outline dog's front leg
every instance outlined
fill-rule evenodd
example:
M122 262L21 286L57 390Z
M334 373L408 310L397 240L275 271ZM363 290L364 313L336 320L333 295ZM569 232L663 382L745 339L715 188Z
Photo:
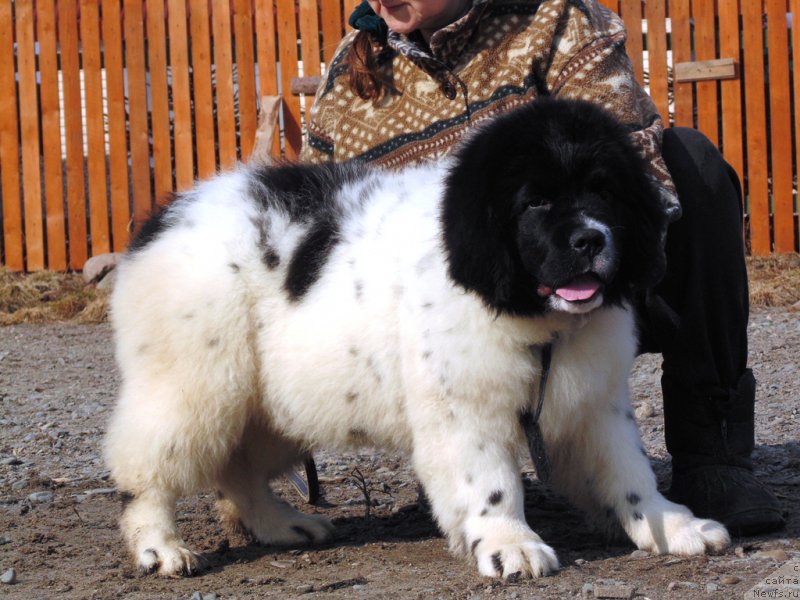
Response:
M513 574L536 577L548 574L559 567L556 555L527 524L524 516L522 483L513 445L520 437L515 418L502 419L495 415L470 415L451 411L441 419L426 419L424 426L415 432L414 451L415 466L431 502L436 519L448 538L451 550L458 554L472 555L477 562L480 574L507 577Z

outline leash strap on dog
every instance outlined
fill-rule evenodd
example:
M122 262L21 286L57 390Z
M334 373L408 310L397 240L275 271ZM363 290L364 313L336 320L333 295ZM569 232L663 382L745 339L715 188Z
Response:
M530 408L526 409L521 415L520 420L528 442L529 449L539 480L543 482L549 481L551 472L548 458L545 450L543 438L539 424L539 420L543 405L552 358L552 342L541 347L541 372L538 395L535 410L532 414Z

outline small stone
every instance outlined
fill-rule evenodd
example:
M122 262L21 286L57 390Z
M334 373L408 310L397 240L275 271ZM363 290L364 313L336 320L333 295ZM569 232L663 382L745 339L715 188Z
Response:
M594 597L600 599L623 599L628 600L633 598L636 589L634 586L623 584L611 585L599 584L595 583L594 588Z
M743 546L738 546L734 548L734 553L737 557L741 558L745 558L745 552Z
M305 594L313 592L314 588L314 586L309 584L304 584L297 587L296 590L299 594Z
M670 592L676 589L695 589L699 588L699 585L692 582L682 581L673 581L668 584L667 588Z
M594 594L594 585L591 583L584 583L581 590L581 597L584 599L589 599L593 598Z
M352 586L352 589L357 591L359 590L363 590L367 589L367 585L363 584L357 584Z
M212 593L203 595L202 600L218 600L218 596L217 594L212 592Z
M12 490L18 491L19 490L26 488L28 484L28 480L22 479L24 480L19 480L14 482L11 486Z
M53 502L54 498L53 492L47 491L43 491L39 492L34 492L28 496L28 500L33 503L44 504Z
M585 564L586 562L586 560L581 558L579 558L575 560L575 564L579 566Z
M722 575L719 579L721 584L726 585L734 585L740 582L741 578L735 575Z
M277 568L284 569L293 566L295 563L295 561L285 560L278 560L272 561L269 564Z
M15 456L10 456L0 460L0 464L3 465L8 465L13 466L17 465L22 464L22 460Z
M632 552L630 556L635 559L640 559L645 558L649 556L649 552L642 550L636 550Z
M756 558L769 558L774 560L778 562L783 562L788 561L789 557L786 551L782 549L772 549L758 552L755 555Z
M712 593L720 590L719 586L715 583L707 583L705 587L706 592L708 593Z
M202 595L199 591L196 591L191 595L190 600L203 600L203 596Z
M5 584L11 585L16 583L17 579L16 578L16 573L15 569L11 568L4 572L0 578L0 583Z
M652 405L648 403L643 403L635 409L635 416L637 420L642 420L654 416L655 411Z

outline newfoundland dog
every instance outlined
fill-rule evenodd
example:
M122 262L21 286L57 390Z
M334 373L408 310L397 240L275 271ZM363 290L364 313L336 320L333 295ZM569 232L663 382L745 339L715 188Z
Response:
M659 494L632 415L626 381L637 347L631 293L656 283L666 263L660 241L665 224L659 200L625 128L599 109L581 102L539 101L478 127L447 161L390 173L360 164L294 165L245 168L217 176L180 195L142 228L120 266L111 306L123 387L106 438L106 458L120 490L131 494L120 523L137 565L167 575L193 572L199 561L175 528L175 500L206 487L221 491L220 511L265 544L298 545L329 540L334 528L324 516L302 514L274 496L269 484L310 450L369 444L407 449L452 551L470 558L486 576L542 576L558 568L556 554L526 523L518 458L526 443L520 416L537 403L545 347L552 358L537 425L551 468L550 482L598 523L615 520L639 548L656 553L697 554L726 547L730 540L722 524L696 517Z

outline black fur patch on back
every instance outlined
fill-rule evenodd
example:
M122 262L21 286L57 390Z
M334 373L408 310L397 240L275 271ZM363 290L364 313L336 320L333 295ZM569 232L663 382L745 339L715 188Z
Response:
M169 218L170 206L179 196L176 194L168 194L165 198L165 203L158 208L140 227L129 243L127 251L132 253L142 250L152 242L159 237L161 233L169 228L171 224Z
M296 249L290 261L284 287L292 301L297 301L301 299L312 285L318 280L322 269L329 255L339 238L339 225L337 220L330 218L316 222L308 232Z
M293 221L308 222L333 208L334 199L339 190L346 185L362 179L368 172L368 167L356 162L347 163L301 164L288 164L261 167L254 170L251 191L255 199L266 208L278 208L286 212Z

